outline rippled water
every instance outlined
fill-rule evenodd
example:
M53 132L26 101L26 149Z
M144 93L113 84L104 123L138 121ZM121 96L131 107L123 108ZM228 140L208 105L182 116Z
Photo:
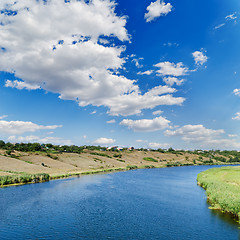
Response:
M0 239L109 239L172 239L176 240L185 239L223 240L239 239L239 225L226 216L209 210L206 202L205 191L196 184L196 177L198 173L210 167L206 166L198 166L196 167L187 167L137 170L103 175L95 175L63 180L58 180L45 183L20 186L0 189Z

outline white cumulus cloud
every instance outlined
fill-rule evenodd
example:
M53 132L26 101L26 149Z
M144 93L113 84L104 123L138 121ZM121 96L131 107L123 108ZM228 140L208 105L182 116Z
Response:
M164 77L163 80L167 85L171 86L175 84L178 86L182 85L183 84L185 80L183 79L179 79L175 77Z
M240 112L238 112L234 115L236 116L231 119L235 120L240 120Z
M169 127L169 125L170 121L165 118L160 116L161 117L159 117L152 119L145 119L137 120L123 119L120 123L120 125L126 126L136 132L151 132L161 130Z
M62 127L61 125L53 125L45 126L36 124L31 122L17 121L7 121L1 120L0 123L0 133L5 134L21 134L27 132L34 132L40 130L50 130Z
M136 114L140 114L142 109L152 109L156 107L156 106L165 105L181 105L185 100L185 98L181 97L173 97L172 93L176 92L176 89L166 86L158 86L149 90L149 91L142 95L140 92L136 91L131 93L131 94L121 96L117 96L107 100L109 105L111 105L111 109L109 110L109 114L112 115L121 115L126 116Z
M88 105L97 106L104 106L109 109L108 113L112 115L129 115L141 113L142 109L151 108L160 105L171 105L180 104L185 100L181 98L176 98L171 95L160 96L157 92L150 89L148 93L142 94L135 80L131 80L119 74L126 60L122 55L125 50L125 41L129 41L130 37L126 29L126 17L117 15L115 11L116 1L104 0L81 1L73 0L67 2L60 0L39 1L33 0L0 0L0 9L4 14L0 14L0 35L2 51L0 55L0 71L13 73L20 80L6 82L6 86L21 89L41 89L59 94L61 99L78 101L79 106L84 107ZM114 45L115 38L119 40L124 45ZM13 12L17 14L7 14Z
M138 59L135 58L131 61L134 62L136 67L138 68L142 68L143 66L144 65L140 64L140 61L144 59L142 58L140 58Z
M167 15L172 9L172 5L169 3L166 4L165 2L161 0L157 0L156 2L151 2L151 3L147 8L147 13L145 13L145 16L146 22L150 22L157 18L161 16Z
M92 115L97 113L97 111L95 110L91 112Z
M114 119L107 121L108 124L112 124L116 122L115 119Z
M214 130L205 128L203 125L186 125L182 127L175 130L166 130L165 133L166 136L182 136L182 139L185 141L191 141L196 142L203 141L218 135L224 133L224 130L220 129L221 130Z
M170 147L170 144L166 143L162 143L150 142L149 145L150 148L157 149L159 148L166 149Z
M195 63L195 64L200 65L202 65L207 62L208 58L202 51L196 51L192 53Z
M229 134L227 135L231 138L235 138L239 136L235 134L234 134Z
M2 115L1 117L0 115L0 120L1 120L8 117L8 115Z
M115 139L107 138L101 137L103 138L99 138L97 139L93 142L94 144L103 145L113 144L116 140Z
M139 139L135 141L139 143L145 143L149 141L145 140Z
M139 72L136 74L141 75L151 75L153 72L153 70L148 70L143 72Z
M55 137L48 137L42 138L38 136L31 135L29 136L24 136L26 137L20 136L12 136L8 137L8 139L10 142L14 142L21 143L21 142L26 143L38 142L39 143L51 143L57 145L70 145L72 144L71 140L66 140L61 138Z
M240 143L235 140L237 139L234 139L222 138L222 134L226 132L222 129L216 130L207 128L202 125L185 125L185 126L178 128L175 130L167 130L163 133L167 136L179 136L185 141L189 143L196 143L198 148L217 149L240 149Z
M16 80L15 81L7 80L5 83L5 87L7 87L16 88L20 90L24 89L33 90L40 89L40 85L39 87L38 85L33 83L34 84L31 84L29 83Z
M160 110L156 110L158 111L155 111L151 114L156 115L160 115L164 112Z
M154 66L159 68L159 70L157 70L157 73L161 76L173 76L177 77L185 75L189 72L189 70L188 68L184 66L182 62L177 63L177 64L166 61L167 62L161 62L157 64L154 65Z
M234 89L233 92L236 96L240 96L240 89Z

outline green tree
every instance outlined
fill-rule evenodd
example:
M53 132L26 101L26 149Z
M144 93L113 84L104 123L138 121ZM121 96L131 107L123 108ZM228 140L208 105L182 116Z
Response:
M0 140L0 148L4 148L5 146L5 142L2 140Z

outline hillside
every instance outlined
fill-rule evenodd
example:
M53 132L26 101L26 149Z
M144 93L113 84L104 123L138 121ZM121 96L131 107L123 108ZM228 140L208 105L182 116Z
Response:
M79 174L129 169L138 168L144 168L165 167L191 165L201 165L235 163L239 161L238 156L238 152L202 151L177 151L172 149L166 150L146 150L148 149L131 150L125 149L121 151L112 150L108 151L104 148L96 147L86 147L72 152L62 151L56 151L56 149L45 148L38 151L22 151L14 150L12 145L11 150L4 148L0 149L0 176L6 176L28 174L48 173L52 179L53 178L75 175Z

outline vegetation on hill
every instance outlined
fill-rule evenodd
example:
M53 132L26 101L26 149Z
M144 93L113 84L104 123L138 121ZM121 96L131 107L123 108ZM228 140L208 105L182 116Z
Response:
M223 167L217 168L210 169L199 174L198 173L197 180L199 185L206 189L206 193L209 201L213 209L218 209L222 211L227 213L231 213L236 219L240 220L240 167Z
M154 162L158 162L159 161L151 157L144 157L143 160L148 161Z
M120 152L116 148L108 149L106 147L96 146L85 146L87 145L82 146L70 145L71 146L65 145L54 145L49 143L45 144L35 143L12 143L8 142L6 143L2 140L0 140L0 149L6 150L10 153L9 151L33 152L37 152L60 153L64 152L73 153L81 153L85 150L96 151L105 151ZM187 153L189 154L198 155L200 160L204 158L208 158L211 164L213 160L219 161L224 163L235 162L240 162L240 152L236 151L231 151L223 150L225 151L217 150L195 150L191 151L185 150L174 150L173 148L165 149L149 149L139 148L138 151L142 151L147 152L149 151L163 153L169 153L177 155L182 155ZM121 151L127 150L127 148L123 148ZM117 158L117 155L113 156Z
M23 173L22 175L18 175L4 176L0 176L0 186L8 185L12 184L27 183L35 183L49 181L50 177L49 174L44 173L38 174L29 174Z
M220 165L240 162L240 153L236 151L228 151L212 150L208 151L198 150L191 151L168 149L146 149L142 148L138 149L130 148L120 148L116 146L109 148L98 146L79 146L73 145L69 146L65 145L60 145L33 143L11 143L0 140L0 176L3 176L3 182L16 182L24 173L29 174L38 174L43 172L49 174L51 179L60 176L62 177L79 175L80 174L106 172L112 171L127 170L139 168L154 168L183 166L196 165ZM19 176L15 180L13 175Z

